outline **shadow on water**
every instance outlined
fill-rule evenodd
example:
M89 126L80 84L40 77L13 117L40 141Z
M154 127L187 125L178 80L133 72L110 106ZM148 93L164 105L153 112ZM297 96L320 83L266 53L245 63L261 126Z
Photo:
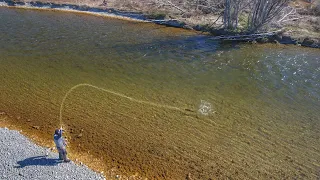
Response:
M57 159L48 158L47 156L37 156L33 157L27 158L21 161L19 161L16 163L20 165L19 166L15 166L15 168L23 168L27 166L53 166L57 165L62 162L61 160Z
M133 53L138 56L133 56L132 59L136 60L140 57L158 57L160 60L162 56L165 58L161 60L174 59L178 61L184 60L184 62L201 61L206 60L216 54L223 52L240 49L240 45L231 43L226 44L220 41L213 40L206 36L199 35L197 36L189 36L173 37L162 39L156 39L150 42L145 42L130 44L115 44L110 47L105 43L95 43L95 49L102 49L104 52L106 48L111 48L118 52L125 52L131 54ZM174 56L171 55L174 54Z

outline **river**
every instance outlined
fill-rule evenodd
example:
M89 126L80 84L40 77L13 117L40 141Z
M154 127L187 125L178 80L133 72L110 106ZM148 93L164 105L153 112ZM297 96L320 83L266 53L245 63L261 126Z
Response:
M263 44L240 44L224 43L212 40L207 36L195 32L146 23L125 21L116 19L67 12L30 10L0 7L0 111L11 117L11 123L19 125L24 131L50 142L55 128L60 126L59 109L64 96L70 88L81 83L87 83L107 90L103 91L87 86L77 88L67 97L62 112L62 121L70 146L69 152L87 158L84 162L98 161L105 172L112 170L127 176L135 175L155 179L185 179L188 175L195 179L318 179L320 175L320 50L289 45Z

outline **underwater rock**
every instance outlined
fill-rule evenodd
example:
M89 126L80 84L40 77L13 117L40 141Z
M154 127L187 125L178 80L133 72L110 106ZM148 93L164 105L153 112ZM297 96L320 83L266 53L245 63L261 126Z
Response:
M191 173L188 173L186 177L186 180L192 180Z
M82 133L81 133L77 135L77 138L81 138L82 137Z
M39 130L40 128L40 126L32 126L32 128Z

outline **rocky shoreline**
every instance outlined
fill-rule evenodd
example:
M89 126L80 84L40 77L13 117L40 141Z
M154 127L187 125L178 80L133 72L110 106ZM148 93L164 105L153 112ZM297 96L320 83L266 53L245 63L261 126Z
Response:
M10 130L7 128L0 128L0 174L0 179L16 180L21 179L27 180L40 179L52 180L55 179L66 179L64 180L73 179L82 179L84 180L89 179L93 179L102 180L106 178L103 175L90 170L87 166L83 165L78 165L73 162L65 163L61 162L58 158L58 154L50 151L49 149L36 145L27 138L15 130Z
M123 11L112 8L100 7L93 7L86 5L79 5L62 3L62 4L47 2L34 1L28 2L9 0L0 0L0 6L14 7L27 8L32 8L49 9L56 10L73 11L82 12L105 16L109 16L145 22L150 22L161 25L172 27L190 29L198 31L207 32L215 36L219 36L223 35L225 36L234 35L236 34L231 34L220 29L208 29L204 27L198 25L192 26L185 23L176 19L167 19L163 16L154 16L138 12ZM292 44L315 48L320 48L320 37L297 36L294 35L287 31L283 30L275 34L270 36L253 39L239 40L232 40L235 41L255 43L269 43Z

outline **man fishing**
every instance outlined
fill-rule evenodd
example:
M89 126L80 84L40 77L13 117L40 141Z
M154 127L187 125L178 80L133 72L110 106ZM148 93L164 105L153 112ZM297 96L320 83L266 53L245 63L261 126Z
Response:
M55 132L54 137L54 141L56 145L57 149L59 153L59 159L64 161L65 162L70 162L70 161L67 157L66 145L67 145L63 137L62 138L62 133L63 131L62 126L60 129L56 129Z

